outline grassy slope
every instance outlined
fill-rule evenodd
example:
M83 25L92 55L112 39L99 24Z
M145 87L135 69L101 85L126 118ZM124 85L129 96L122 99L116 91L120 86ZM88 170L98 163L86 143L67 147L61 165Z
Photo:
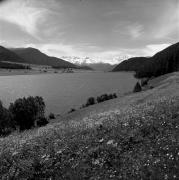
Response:
M59 121L37 130L28 131L18 135L13 135L0 140L0 177L7 179L24 179L22 178L31 179L88 179L166 179L179 179L178 171L179 165L179 73L172 73L172 74L152 80L151 84L156 86L154 89L139 93L129 95L81 110L70 115Z

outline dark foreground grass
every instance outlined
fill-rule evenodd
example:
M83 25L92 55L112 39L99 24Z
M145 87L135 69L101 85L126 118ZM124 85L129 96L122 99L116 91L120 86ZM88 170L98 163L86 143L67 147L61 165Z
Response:
M95 180L100 179L104 180L109 179L159 179L163 180L168 179L179 179L179 99L175 97L174 98L164 99L148 102L121 110L112 114L105 115L100 118L100 122L90 126L81 125L76 127L70 125L63 128L58 127L50 128L40 135L33 135L29 138L8 138L1 141L0 150L0 175L1 179L52 179L79 180L86 179ZM99 121L97 117L94 121Z

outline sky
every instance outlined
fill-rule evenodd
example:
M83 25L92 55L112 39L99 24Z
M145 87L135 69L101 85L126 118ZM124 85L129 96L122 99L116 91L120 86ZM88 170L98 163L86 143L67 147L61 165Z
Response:
M34 47L51 56L62 57L67 56L88 57L92 58L96 62L107 62L112 64L117 63L123 59L135 56L150 56L170 45L179 41L179 0L3 0L5 1L0 0L0 45L7 47Z

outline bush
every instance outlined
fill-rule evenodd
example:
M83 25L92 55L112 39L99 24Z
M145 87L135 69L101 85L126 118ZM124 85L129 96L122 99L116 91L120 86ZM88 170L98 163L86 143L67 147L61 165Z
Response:
M98 97L97 98L97 102L99 103L103 102L107 100L109 100L108 95L106 94L104 94Z
M95 103L95 98L94 97L90 97L87 101L86 106L94 105Z
M98 97L97 98L97 102L99 103L112 99L117 98L117 97L116 93L112 94L107 95L109 94L104 94Z
M55 119L55 115L52 113L49 114L49 119Z
M43 117L39 117L37 120L37 126L41 127L47 125L49 123L47 119L48 118Z
M142 91L142 90L141 86L139 82L137 82L134 88L133 92L138 92Z
M12 114L13 119L17 126L19 126L20 130L30 129L31 128L35 126L35 121L39 118L44 118L45 104L42 97L37 96L35 97L31 97L31 96L27 98L20 98L15 101L15 102L10 104L9 110Z
M73 108L67 113L71 113L76 111L77 110Z
M15 127L15 125L13 121L12 122L12 117L10 113L7 109L3 107L1 100L0 103L0 135L4 135L2 136L10 134Z
M149 85L148 84L149 78L144 78L146 79L142 79L141 82L141 86Z
M117 98L117 96L115 92L113 95L113 98Z

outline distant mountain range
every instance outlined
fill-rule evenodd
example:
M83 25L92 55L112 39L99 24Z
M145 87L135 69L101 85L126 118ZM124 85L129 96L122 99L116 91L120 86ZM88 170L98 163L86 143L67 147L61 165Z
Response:
M151 57L139 57L131 58L122 62L113 69L114 72L119 71L135 71L136 73L136 75L135 76L139 78L146 77L159 76L168 73L172 72L177 71L179 70L179 43L176 43L161 51Z
M80 65L85 66L86 66L90 67L95 70L98 71L112 71L112 69L117 65L112 65L108 63L104 63L100 62L101 63L84 63Z
M84 66L92 68L93 70L100 71L112 71L112 70L116 65L117 64L113 65L108 63L100 62L98 62L95 60L89 57L85 57L69 56L62 56L62 58L75 64L78 66Z

